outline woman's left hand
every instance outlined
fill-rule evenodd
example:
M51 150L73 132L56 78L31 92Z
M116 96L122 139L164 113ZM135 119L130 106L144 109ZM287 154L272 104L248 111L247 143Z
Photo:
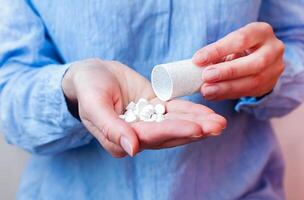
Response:
M204 66L208 65L204 70L202 76L204 83L201 88L201 92L204 97L209 100L235 99L246 96L259 97L265 95L273 89L284 69L283 55L284 53L284 45L275 35L270 25L262 22L254 22L243 27L229 34L223 38L197 51L193 58L193 62L200 66Z

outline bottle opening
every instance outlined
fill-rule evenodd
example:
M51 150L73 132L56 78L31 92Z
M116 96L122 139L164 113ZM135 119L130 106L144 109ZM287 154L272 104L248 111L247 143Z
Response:
M172 79L166 68L161 65L158 65L154 67L152 71L151 78L152 87L156 96L161 100L163 101L167 101L171 99L173 90L173 84Z

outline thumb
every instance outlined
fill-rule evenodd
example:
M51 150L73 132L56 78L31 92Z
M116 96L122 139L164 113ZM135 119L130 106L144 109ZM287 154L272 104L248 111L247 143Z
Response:
M100 130L106 139L115 144L122 147L130 156L134 156L139 150L139 142L137 136L135 132L128 123L120 119L115 111L114 106L112 102L102 101L98 101L95 105L93 104L90 105L89 117L91 122Z

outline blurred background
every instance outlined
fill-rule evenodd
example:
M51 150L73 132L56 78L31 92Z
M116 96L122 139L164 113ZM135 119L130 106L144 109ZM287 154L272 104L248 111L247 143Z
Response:
M287 200L299 200L304 199L304 129L302 126L302 122L304 126L304 104L290 114L283 118L275 119L272 121L282 148L286 163L285 184L287 196ZM0 134L0 199L3 200L7 200L14 199L22 172L29 155L13 146L7 145L4 141L2 134Z

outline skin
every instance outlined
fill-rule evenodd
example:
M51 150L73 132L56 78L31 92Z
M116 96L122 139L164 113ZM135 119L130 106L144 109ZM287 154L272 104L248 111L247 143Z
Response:
M209 65L203 70L202 77L204 83L201 88L201 93L206 99L211 100L236 99L247 96L260 97L268 93L273 89L284 69L283 55L284 53L284 45L275 35L270 25L262 22L254 22L256 23L251 23L229 34L225 37L197 51L193 57L193 62L199 66L204 66Z
M205 106L181 100L174 100L164 103L167 109L166 120L160 123L152 122L138 122L129 124L118 118L130 101L136 101L141 97L146 98L155 103L160 101L154 95L149 82L145 78L121 63L96 59L90 59L73 64L67 72L62 82L62 88L69 102L78 105L79 115L84 125L108 152L115 157L123 157L127 153L132 156L145 149L153 149L168 148L193 142L212 135L218 135L226 125L226 120ZM270 92L274 87L284 69L283 55L284 51L284 45L275 35L270 25L258 21L247 25L229 34L225 37L197 51L193 58L193 62L199 66L207 66L204 70L202 76L204 83L201 88L202 95L209 100L235 99L246 96L260 97Z
M163 122L144 122L128 123L120 119L118 115L122 113L130 101L136 101L140 98L145 98L154 103L160 102L154 95L150 82L142 76L128 67L118 62L112 61L103 61L96 58L73 63L63 78L62 85L63 91L69 104L77 105L80 118L82 122L90 132L109 153L115 157L122 157L128 154L132 157L137 153L146 149L156 149L167 148L185 144L197 141L208 136L218 135L226 125L226 120L221 116L216 114L210 109L202 105L192 103L188 101L178 100L174 100L167 102L162 102L166 106L167 113Z

